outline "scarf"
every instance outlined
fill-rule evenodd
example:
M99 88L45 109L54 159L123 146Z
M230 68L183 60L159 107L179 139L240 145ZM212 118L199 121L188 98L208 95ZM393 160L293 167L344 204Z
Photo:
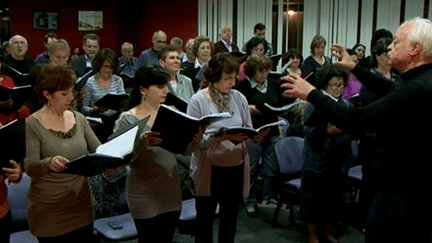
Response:
M230 103L231 95L229 94L223 94L216 90L212 84L210 84L209 87L209 94L212 101L213 102L215 103L218 108L219 113L223 112L227 112L231 113L231 108L229 104Z

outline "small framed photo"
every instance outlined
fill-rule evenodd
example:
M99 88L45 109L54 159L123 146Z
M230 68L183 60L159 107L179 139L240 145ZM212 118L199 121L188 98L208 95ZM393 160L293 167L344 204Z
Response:
M97 31L102 31L103 29L103 11L78 11L78 31L92 31L90 32Z
M34 29L39 30L58 30L58 13L54 12L34 12L33 25Z

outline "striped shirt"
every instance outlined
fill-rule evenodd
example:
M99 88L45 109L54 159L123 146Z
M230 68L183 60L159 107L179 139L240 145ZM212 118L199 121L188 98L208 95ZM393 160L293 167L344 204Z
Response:
M109 88L105 90L98 84L95 78L95 74L88 79L88 80L84 88L83 101L81 110L83 114L87 116L90 115L91 108L94 106L95 102L104 96L109 93L114 94L121 94L125 93L123 81L121 77L117 75L113 75L111 79L111 83Z

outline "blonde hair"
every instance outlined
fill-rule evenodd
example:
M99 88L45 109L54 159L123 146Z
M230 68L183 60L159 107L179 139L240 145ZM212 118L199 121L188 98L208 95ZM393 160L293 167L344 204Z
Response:
M319 47L320 45L324 43L324 45L326 45L326 41L324 37L320 35L315 35L313 39L310 46L312 56L313 54L314 56L314 52L315 48Z
M50 56L55 55L56 52L60 50L61 51L65 51L68 55L69 57L71 51L69 46L66 40L62 39L58 40L54 40L56 41L52 42L48 49L48 53Z

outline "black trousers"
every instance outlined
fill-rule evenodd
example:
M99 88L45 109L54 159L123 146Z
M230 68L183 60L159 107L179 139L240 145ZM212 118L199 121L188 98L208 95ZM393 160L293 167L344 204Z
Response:
M432 215L432 200L429 195L432 190L428 189L409 195L397 195L378 192L367 216L365 243L404 243L408 242L425 243L431 243Z
M220 222L219 227L218 242L223 243L233 243L234 241L237 224L238 211L238 207L242 200L244 168L244 164L232 167L224 167L212 166L211 177L211 196L203 197L196 197L197 225L195 239L195 243L209 243L213 242L213 224L217 205L219 202L220 210L219 218Z
M138 219L134 218L134 222L138 233L138 242L141 243L145 242L146 243L171 243L173 238L176 226L180 216L180 211L172 211L174 212L169 212L158 215L152 218L146 219Z
M10 234L11 228L10 230L11 218L11 212L9 211L4 217L0 218L0 243L9 243L10 239Z
M56 243L60 242L65 243L88 242L97 243L95 242L100 242L99 238L93 233L93 224L91 224L75 230L59 236L55 237L37 237L39 243Z

